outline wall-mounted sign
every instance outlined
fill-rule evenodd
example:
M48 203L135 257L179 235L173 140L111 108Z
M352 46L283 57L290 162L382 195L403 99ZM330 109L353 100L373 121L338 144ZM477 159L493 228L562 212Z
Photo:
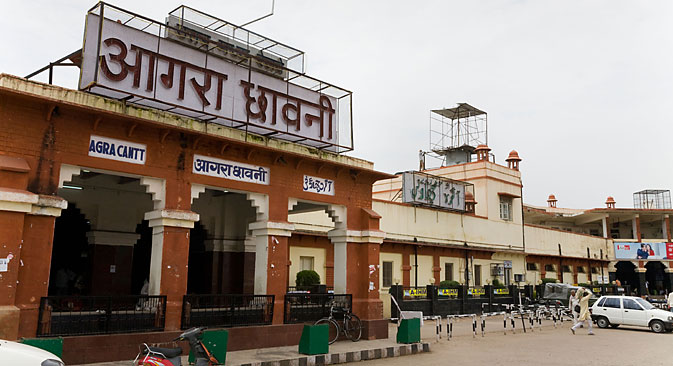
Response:
M439 296L458 297L458 289L456 288L441 288L439 289L438 290L438 294Z
M471 184L431 175L419 172L403 172L403 202L416 204L427 205L433 207L461 211L465 211L465 192L467 187L472 186Z
M294 75L294 82L249 69L225 59L214 55L227 43L201 44L201 51L179 42L180 37L165 38L167 34L186 32L152 21L142 30L106 18L101 26L99 14L87 14L79 89L115 98L125 98L128 102L156 108L169 109L173 112L236 128L244 128L249 132L267 135L333 151L353 150L349 131L339 142L339 127L350 130L350 112L350 92L319 81L294 84L296 78L310 79L303 75ZM345 110L340 119L340 106ZM212 52L204 51L212 47Z
M510 260L505 260L504 263L504 268L508 268L511 269L512 267L512 261Z
M496 288L494 289L493 290L493 294L498 295L509 295L509 289L507 288Z
M89 144L88 155L90 156L114 160L136 164L144 165L146 160L146 145L110 138L93 135L91 135Z
M663 242L653 243L623 242L616 242L614 245L616 259L639 260L656 260L669 259L673 260L673 243L667 243Z
M198 174L227 179L245 182L268 185L270 181L270 172L269 168L257 166L205 156L195 154L192 168L194 173Z
M303 182L303 192L310 192L319 194L328 195L334 196L335 190L334 181L327 179L315 177L304 175Z
M472 296L477 297L485 295L485 289L483 288L468 288L468 296Z
M427 288L411 288L409 289L404 289L403 292L405 297L426 297L427 295Z

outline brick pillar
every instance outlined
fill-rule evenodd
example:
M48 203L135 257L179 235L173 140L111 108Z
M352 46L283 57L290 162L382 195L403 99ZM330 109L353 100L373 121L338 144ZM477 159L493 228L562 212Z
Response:
M432 267L433 274L435 281L435 286L439 286L439 285L441 281L441 273L440 258L438 254L434 254L433 257L433 269Z
M410 259L410 255L404 250L403 249L402 260L402 285L406 287L410 287L411 279L411 273L410 275L411 270Z
M152 247L152 254L150 266L150 281L149 295L165 295L167 298L165 318L165 330L179 330L181 325L182 301L187 289L187 284L190 230L199 219L199 215L191 211L163 209L149 212L145 214L145 219L149 221L149 226L153 228Z
M35 337L37 333L40 299L48 294L48 290L51 262L55 219L67 205L66 201L58 197L41 195L31 213L25 216L23 230L23 242L21 250L20 264L18 276L18 283L16 295L16 307L20 310L19 337Z
M18 338L20 311L15 305L19 271L21 258L21 245L23 232L25 213L23 212L0 211L0 236L2 239L2 244L0 247L0 259L3 264L7 266L7 270L0 271L0 287L2 290L0 293L0 339L14 340Z

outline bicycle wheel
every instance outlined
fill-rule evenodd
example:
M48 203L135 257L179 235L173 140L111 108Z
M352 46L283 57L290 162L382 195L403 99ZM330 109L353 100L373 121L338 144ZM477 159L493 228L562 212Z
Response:
M328 318L322 318L314 323L314 325L328 324L328 338L329 344L332 344L338 339L339 335L339 327L337 323L337 322L332 319Z
M361 321L358 316L352 314L345 319L344 320L345 332L348 338L355 342L360 340L362 333L362 325Z

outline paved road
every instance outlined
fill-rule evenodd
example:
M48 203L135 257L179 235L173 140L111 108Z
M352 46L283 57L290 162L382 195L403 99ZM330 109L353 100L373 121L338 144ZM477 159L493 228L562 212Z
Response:
M541 331L522 333L520 327L515 334L498 332L492 327L484 337L473 338L471 334L471 323L463 322L456 325L458 335L449 341L444 337L436 344L433 339L430 353L390 359L367 361L363 363L355 363L361 366L375 366L380 365L393 366L398 365L402 366L417 365L427 366L452 364L459 365L567 365L648 365L673 365L673 354L670 350L673 343L673 333L656 334L645 328L629 327L621 327L617 329L599 329L594 327L595 336L588 336L585 329L580 329L574 337L569 330L570 324L566 322L555 329L547 321ZM423 339L428 340L432 337L427 325L423 328Z

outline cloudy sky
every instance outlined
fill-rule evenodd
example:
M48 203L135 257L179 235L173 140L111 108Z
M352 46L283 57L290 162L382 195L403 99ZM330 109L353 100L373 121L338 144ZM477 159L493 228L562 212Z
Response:
M429 149L429 111L467 102L488 112L490 147L501 165L512 148L521 155L525 202L545 206L548 194L556 194L559 206L576 208L603 207L607 195L615 196L618 207L632 207L632 193L644 189L673 189L673 102L673 1L541 1L356 1L276 0L274 15L249 27L255 31L305 51L307 74L353 91L355 151L349 154L375 162L375 169L391 173L417 168L418 149ZM16 1L2 0L3 20L0 24L3 50L0 54L0 72L23 76L81 47L85 12L96 3L90 1ZM185 4L240 25L267 13L272 0L185 1ZM160 21L182 2L115 0L110 3ZM77 72L60 68L55 83L76 88Z

